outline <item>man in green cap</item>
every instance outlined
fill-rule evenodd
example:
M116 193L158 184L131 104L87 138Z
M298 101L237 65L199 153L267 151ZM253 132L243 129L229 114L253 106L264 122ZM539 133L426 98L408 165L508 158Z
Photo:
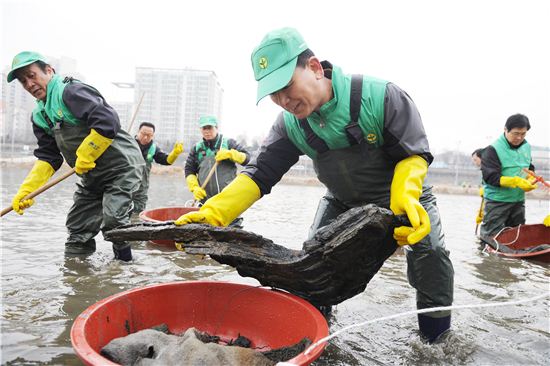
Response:
M235 140L231 138L226 138L221 134L218 133L218 122L215 116L201 116L199 120L199 126L203 139L196 144L190 152L186 161L185 170L186 181L189 189L193 194L195 200L203 203L209 198L221 192L236 176L237 169L236 164L245 165L250 161L250 154ZM241 227L242 222L242 218L236 217L230 224L234 227ZM201 187L212 169L217 161L216 169L204 188Z
M298 160L300 155L305 154L312 158L319 180L329 189L321 201L311 229L310 236L350 208L371 203L390 209L397 215L407 215L411 225L396 227L394 237L398 245L406 245L409 283L417 290L417 305L419 309L451 305L453 297L453 267L446 249L439 214L431 188L424 181L429 164L433 159L419 113L411 98L393 83L362 75L347 75L338 67L317 58L294 28L283 28L268 33L251 55L252 66L258 85L257 103L268 94L272 101L284 109L275 122L258 155L226 189L206 202L200 210L180 217L176 224L200 222L224 226L267 193ZM419 314L418 319L421 334L432 343L450 328L450 311Z
M38 144L34 154L38 159L17 192L12 201L12 208L21 215L34 202L23 198L44 185L65 160L75 171L80 178L74 196L74 202L67 216L66 224L69 234L65 247L66 255L87 255L94 252L96 246L94 238L100 230L108 230L120 225L129 223L129 215L132 208L132 194L140 185L144 162L136 142L130 135L121 129L118 115L95 88L71 78L61 78L42 55L35 52L24 51L14 57L11 70L8 74L7 81L19 80L24 89L36 98L37 105L33 111L31 121ZM113 242L113 251L116 259L128 262L132 259L130 242Z
M183 144L180 142L176 142L172 150L169 154L164 153L154 142L155 129L156 129L154 124L149 122L141 122L138 132L135 138L146 164L143 174L142 181L139 189L134 193L133 198L134 207L132 213L139 213L145 209L147 203L150 173L153 161L162 165L172 165L178 157L183 151Z

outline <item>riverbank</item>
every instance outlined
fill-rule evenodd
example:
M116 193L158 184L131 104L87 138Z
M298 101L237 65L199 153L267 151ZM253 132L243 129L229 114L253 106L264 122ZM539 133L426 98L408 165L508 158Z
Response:
M451 184L440 184L433 184L433 189L436 194L469 195L479 195L479 188L475 186L459 186ZM286 175L282 178L281 183L291 185L316 186L323 186L316 177L294 176ZM184 172L183 162L177 162L175 166L164 166L157 164L153 164L151 173L157 175L179 175L183 176ZM28 157L11 159L0 159L0 165L3 167L15 166L30 169L33 165L36 158L33 156ZM526 193L526 198L531 199L550 200L550 190L541 189L539 184L539 189ZM62 169L69 168L65 163Z

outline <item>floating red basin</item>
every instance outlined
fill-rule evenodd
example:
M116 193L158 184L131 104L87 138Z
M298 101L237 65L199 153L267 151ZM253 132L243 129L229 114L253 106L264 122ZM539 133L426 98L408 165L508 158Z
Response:
M71 341L76 354L86 365L117 365L100 355L100 349L113 339L164 323L172 333L179 334L192 327L224 339L235 339L241 334L251 340L251 347L267 350L290 346L299 342L304 336L315 342L328 335L328 326L325 319L318 310L305 300L285 292L236 283L208 281L186 281L154 285L129 290L106 298L89 307L76 318L71 329ZM297 365L307 365L319 357L324 349L324 345L313 350L307 355L303 352L287 362Z
M178 219L180 216L190 212L199 210L199 207L165 207L161 208L153 209L143 211L139 214L139 218L143 221L148 222L158 222L174 220ZM150 242L154 244L163 246L174 247L175 243L173 240L151 240Z

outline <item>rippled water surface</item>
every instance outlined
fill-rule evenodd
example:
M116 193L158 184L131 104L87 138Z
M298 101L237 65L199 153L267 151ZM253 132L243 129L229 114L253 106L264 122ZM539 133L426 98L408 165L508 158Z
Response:
M1 313L1 363L9 365L47 364L82 365L71 348L69 331L73 320L85 309L99 300L124 290L155 283L199 279L226 280L257 285L254 279L240 277L232 268L208 259L202 259L145 243L135 243L134 248L134 261L128 264L112 260L111 245L98 236L98 251L86 259L64 258L65 216L71 204L76 176L36 198L36 204L22 216L10 213L1 219L2 240L1 249L2 292ZM333 339L315 365L362 365L395 364L550 365L550 300L546 299L531 303L507 307L457 310L453 315L453 332L440 344L431 347L419 341L415 315L372 324L343 334ZM446 238L455 270L455 305L525 299L550 291L550 265L527 261L507 259L484 254L476 243L474 235L474 217L479 204L479 197L438 195L438 204L441 212ZM305 239L323 189L319 187L280 185L245 213L245 229L258 233L288 247L299 249ZM396 254L388 260L363 293L338 305L329 324L331 333L349 325L380 317L415 309L415 292L406 281L406 262L403 254ZM191 198L182 176L152 175L149 207L176 206ZM7 206L27 172L27 168L2 168L2 208ZM527 222L538 223L550 210L548 201L527 200Z

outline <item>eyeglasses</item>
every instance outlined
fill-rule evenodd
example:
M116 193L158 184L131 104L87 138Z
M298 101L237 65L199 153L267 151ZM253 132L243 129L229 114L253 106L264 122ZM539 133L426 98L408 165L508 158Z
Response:
M508 133L514 137L525 137L527 132L526 131L524 132L510 132Z

